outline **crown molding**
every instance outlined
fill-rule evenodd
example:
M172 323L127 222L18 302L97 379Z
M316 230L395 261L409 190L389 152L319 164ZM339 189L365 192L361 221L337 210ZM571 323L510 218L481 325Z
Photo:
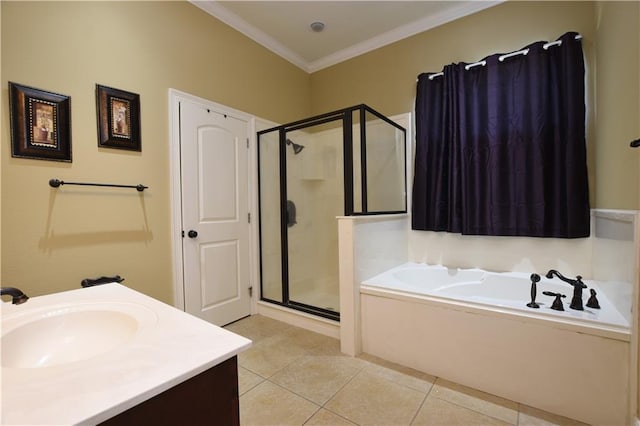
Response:
M308 67L308 62L291 50L286 47L270 36L257 28L248 23L238 16L222 6L214 0L189 0L190 3L199 8L233 28L264 47L298 67L309 73L311 72Z
M264 32L246 22L240 17L222 6L214 0L189 0L189 2L243 34L284 59L308 73L312 73L337 64L414 35L502 3L507 0L471 1L466 1L455 7L402 26L324 57L318 60L311 62L305 60L300 56Z
M494 1L469 1L454 8L424 18L402 26L347 48L326 56L316 61L307 64L307 72L312 73L337 64L382 47L455 20L497 5L507 0L496 0Z

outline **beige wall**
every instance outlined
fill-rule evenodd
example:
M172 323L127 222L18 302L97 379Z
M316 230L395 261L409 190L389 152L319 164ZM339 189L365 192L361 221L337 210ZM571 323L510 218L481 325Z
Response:
M636 45L638 37L638 2L604 2L602 8L595 2L524 2L516 1L499 5L398 42L313 74L311 78L313 114L361 103L365 103L387 116L413 110L417 75L423 72L440 71L445 64L462 61L471 62L497 52L510 52L538 40L554 40L568 30L583 34L583 45L587 63L588 121L587 136L591 201L592 207L640 209L638 167L638 161L628 147L638 123L639 109L635 96L638 92L638 49Z
M638 182L638 161L640 153L629 148L629 142L640 137L638 126L640 122L640 108L638 104L640 89L640 48L638 35L640 26L639 14L640 2L599 2L596 9L596 53L597 61L595 70L596 88L596 158L597 166L596 193L596 204L601 207L635 209L640 208L640 196Z
M311 80L313 113L328 111L361 103L365 103L386 115L393 115L413 110L417 75L421 73L439 71L447 64L461 61L472 62L497 52L510 52L538 40L553 40L568 31L577 31L584 35L585 52L591 53L594 40L594 2L525 2L515 1L502 4L408 38L313 74Z
M2 197L0 196L0 281L2 281L2 261L1 263L2 255L2 225L1 227L2 221ZM4 116L5 106L4 108L5 103L0 101L0 123L2 123L0 126L0 132L1 134L1 129L4 125L4 121L2 121ZM2 56L2 36L1 38L2 30L2 7L0 7L0 59ZM0 194L1 194L2 173L0 173ZM3 155L0 147L0 161Z
M174 88L275 121L290 121L310 113L309 75L223 24L187 2L13 2L1 1L2 59L2 106L8 105L7 85L10 81L71 96L73 163L68 163L12 158L9 139L9 113L2 113L1 183L2 189L2 284L20 287L29 295L37 295L80 287L81 278L118 274L126 278L127 285L167 302L173 299L169 186L168 88ZM142 153L97 148L95 100L95 83L139 93L141 97ZM53 191L46 183L54 177L69 181L106 182L147 185L151 188L140 195L134 190L88 189L72 186Z
M638 149L632 150L629 146L629 142L640 137L640 2L599 2L597 6L597 22L596 111L597 123L596 127L598 179L596 183L597 203L607 206L636 209L640 208L640 153ZM637 393L636 417L640 417L640 393ZM640 330L640 324L636 324L636 330Z

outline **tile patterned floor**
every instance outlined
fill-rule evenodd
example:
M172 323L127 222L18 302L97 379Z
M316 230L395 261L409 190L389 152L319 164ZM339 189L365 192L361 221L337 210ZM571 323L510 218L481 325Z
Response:
M229 330L253 340L253 347L239 355L240 420L243 426L262 425L280 426L291 425L447 425L515 425L519 426L542 425L583 425L578 422L551 414L388 362L365 354L356 358L345 356L340 353L338 340L302 329L256 314L225 327Z

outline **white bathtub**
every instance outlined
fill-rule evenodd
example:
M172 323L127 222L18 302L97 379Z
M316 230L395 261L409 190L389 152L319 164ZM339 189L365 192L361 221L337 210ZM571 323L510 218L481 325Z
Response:
M439 265L430 265L408 262L362 282L362 288L380 289L478 304L503 309L509 309L529 315L539 315L553 318L582 321L590 325L629 331L630 313L629 306L616 306L600 288L601 283L589 280L582 280L589 287L583 290L583 311L569 309L574 288L556 278L547 279L541 270L541 281L537 283L537 293L536 302L540 305L539 309L529 308L531 283L530 274L514 272L504 273L490 272L478 269L466 269L450 268ZM564 311L551 310L551 305L554 298L542 294L543 290L566 295L563 299ZM590 294L589 289L595 289L601 309L595 309L585 306ZM621 291L628 291L629 287L626 283L617 283Z
M584 311L569 309L573 287L556 278L548 280L541 274L536 301L540 309L527 308L531 289L530 273L497 273L474 269L459 269L412 263L406 263L362 282L360 286L360 331L362 350L367 353L515 401L592 424L627 425L629 409L630 322L611 301L619 297L608 297L602 286L611 294L609 284L583 280L588 287L583 292ZM565 311L550 310L553 297L542 295L542 291L559 292L567 296L563 300ZM595 288L601 309L587 308L588 288Z

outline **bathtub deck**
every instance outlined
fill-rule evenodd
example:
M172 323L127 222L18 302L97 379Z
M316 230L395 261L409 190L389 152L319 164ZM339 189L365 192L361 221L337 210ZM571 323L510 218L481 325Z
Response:
M465 269L449 268L439 265L430 265L408 262L363 281L360 287L371 293L377 289L419 297L448 300L454 302L461 302L532 318L545 318L561 322L617 332L619 337L630 334L630 305L617 306L599 286L606 285L609 293L617 289L614 300L627 301L631 297L623 292L629 287L629 283L611 282L604 283L596 281L584 280L588 287L596 290L602 309L593 309L586 306L588 290L583 291L584 310L578 311L568 308L572 292L569 285L558 280L542 277L538 285L536 301L540 304L540 309L532 309L525 306L530 300L531 281L529 273L509 272L493 272L476 269ZM550 310L553 298L542 294L543 290L567 295L564 301L565 311ZM627 317L620 312L628 312Z

